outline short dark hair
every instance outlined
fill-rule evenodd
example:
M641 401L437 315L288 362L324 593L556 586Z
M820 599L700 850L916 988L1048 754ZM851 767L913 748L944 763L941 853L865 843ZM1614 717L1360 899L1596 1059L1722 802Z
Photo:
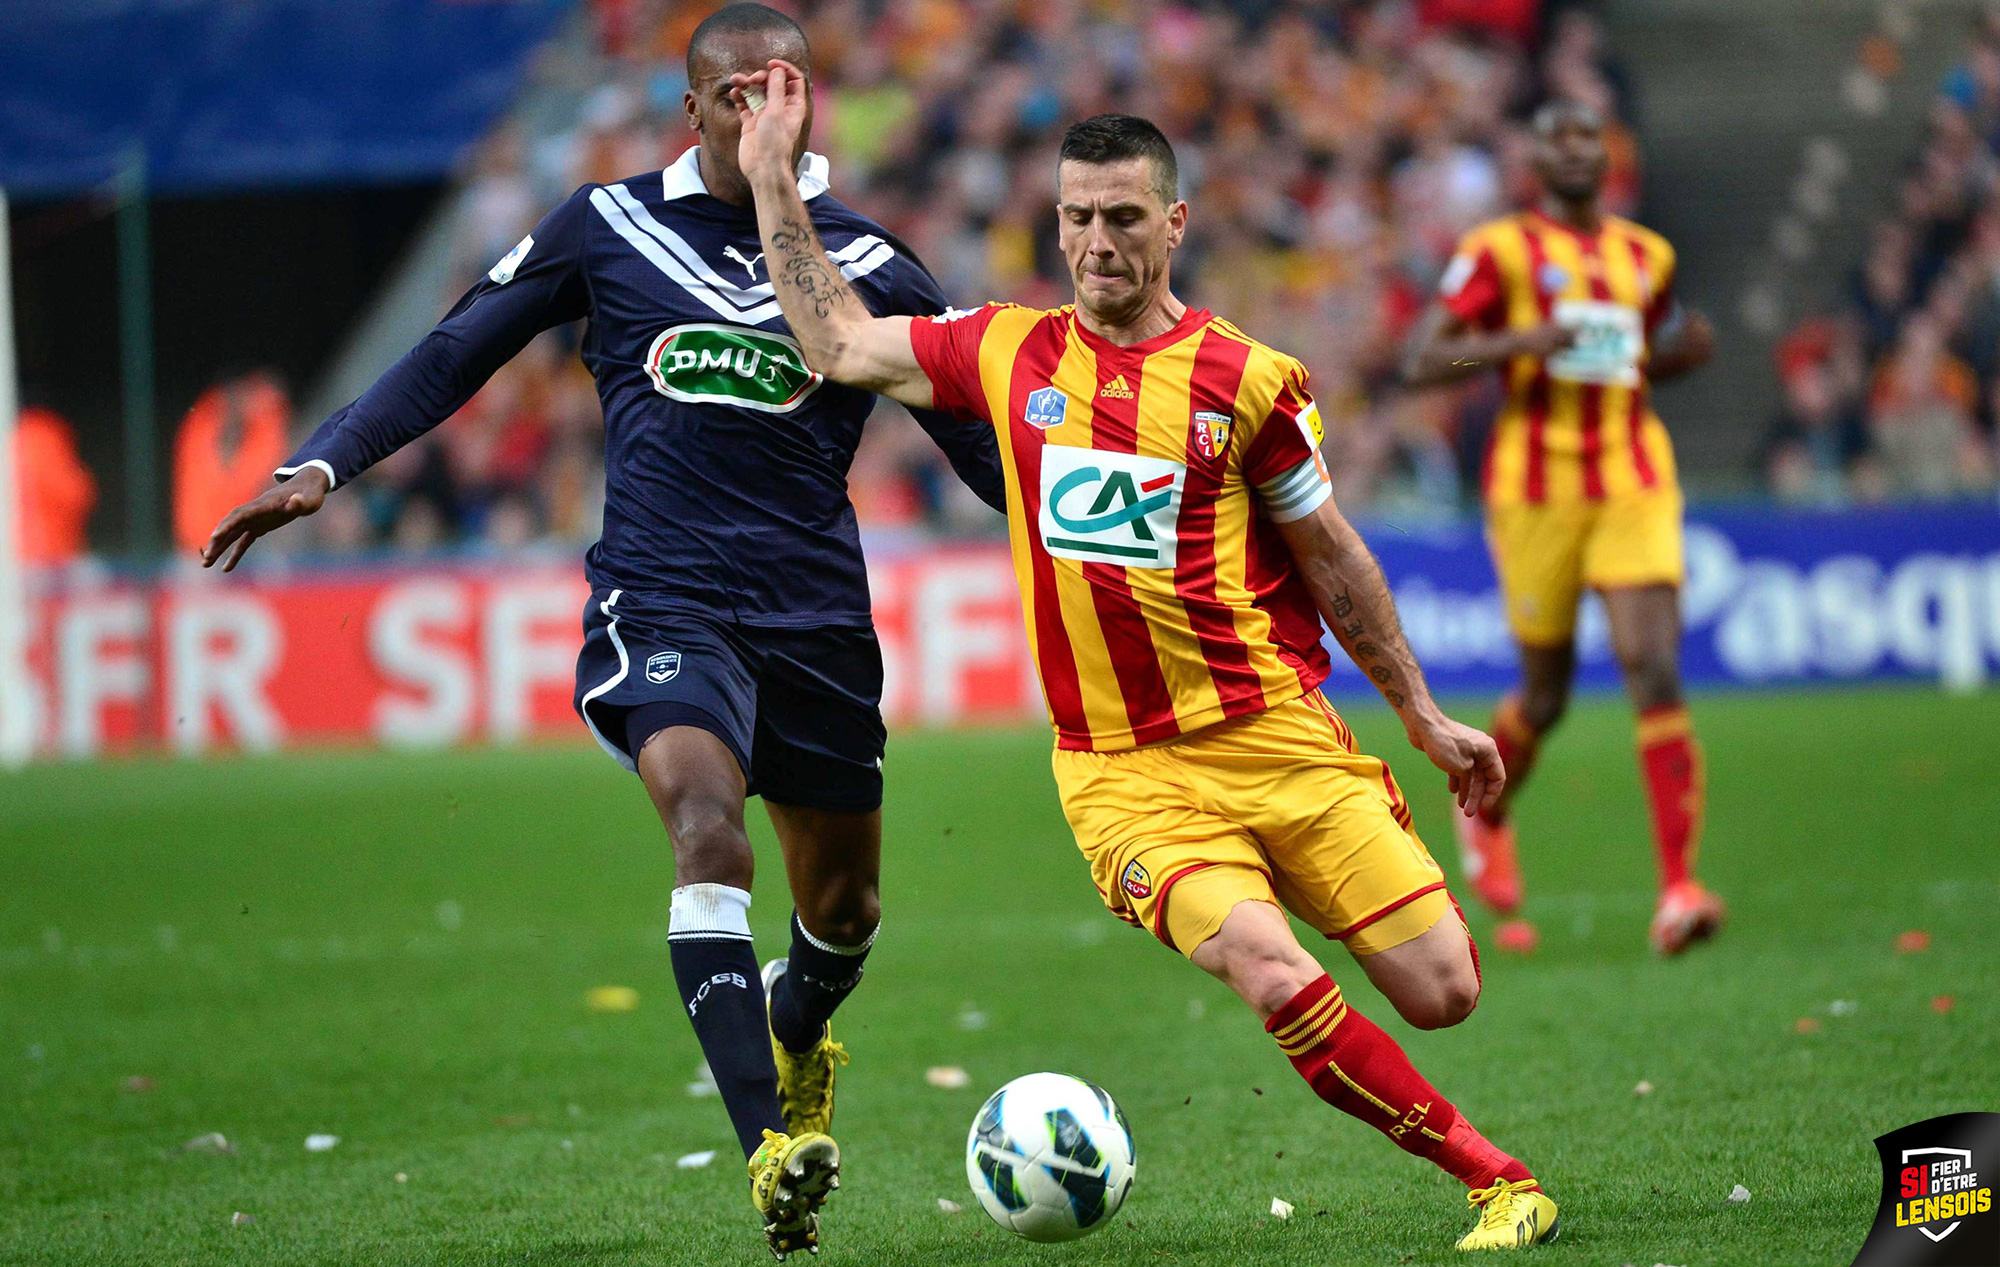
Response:
M696 60L707 44L718 38L730 35L751 33L776 35L780 40L795 39L801 49L810 52L805 33L793 18L773 8L757 3L734 3L718 9L698 24L690 37L686 58L686 73L689 80L693 80Z
M1178 198L1178 165L1172 146L1158 127L1144 118L1122 114L1100 114L1072 124L1064 134L1059 151L1059 162L1074 161L1090 164L1106 164L1136 158L1150 159L1154 173L1153 187L1163 204L1171 205Z

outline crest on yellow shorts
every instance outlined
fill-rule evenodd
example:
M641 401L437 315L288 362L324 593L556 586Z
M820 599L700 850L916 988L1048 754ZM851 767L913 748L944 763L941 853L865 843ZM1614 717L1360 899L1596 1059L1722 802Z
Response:
M1149 873L1142 864L1135 860L1128 863L1121 876L1121 886L1132 897L1142 899L1149 897L1152 891Z

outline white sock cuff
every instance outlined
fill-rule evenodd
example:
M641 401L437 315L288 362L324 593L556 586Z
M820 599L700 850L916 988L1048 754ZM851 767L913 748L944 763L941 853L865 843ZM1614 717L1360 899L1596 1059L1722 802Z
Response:
M748 891L722 884L704 883L675 888L671 893L669 939L725 939L751 941L748 919L752 898Z
M841 946L828 943L817 938L807 930L795 911L793 920L795 932L811 945L830 954L853 957L866 954L879 934L880 928L880 921L859 946Z

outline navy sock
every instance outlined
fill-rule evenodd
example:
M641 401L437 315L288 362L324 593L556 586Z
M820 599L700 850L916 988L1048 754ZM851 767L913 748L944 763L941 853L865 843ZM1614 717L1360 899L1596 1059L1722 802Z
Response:
M861 980L865 960L875 937L874 931L859 947L833 947L810 936L795 910L792 919L792 939L787 969L774 988L771 1006L771 1029L788 1051L804 1053L820 1040L830 1017Z
M682 999L746 1158L763 1143L763 1130L784 1131L759 970L747 924L748 892L721 885L696 885L674 890L669 952Z

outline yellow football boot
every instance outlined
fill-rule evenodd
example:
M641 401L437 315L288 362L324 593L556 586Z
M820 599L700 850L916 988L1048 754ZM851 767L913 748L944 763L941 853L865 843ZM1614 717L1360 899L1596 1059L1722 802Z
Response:
M1525 1248L1540 1243L1554 1241L1559 1234L1558 1210L1554 1202L1539 1190L1535 1180L1511 1181L1498 1180L1491 1187L1470 1191L1467 1203L1481 1211L1479 1223L1455 1244L1459 1251L1508 1250Z
M850 1058L844 1046L832 1040L829 1023L819 1042L806 1053L792 1053L772 1034L772 1050L777 1071L780 1102L789 1133L795 1135L829 1132L833 1120L835 1067L849 1063ZM787 959L775 959L765 965L762 974L768 1011L774 985L788 970Z
M791 1136L765 1130L763 1143L747 1162L753 1204L763 1219L768 1244L777 1259L783 1261L789 1254L802 1249L815 1256L820 1250L818 1209L839 1185L840 1153L834 1140L820 1132Z

